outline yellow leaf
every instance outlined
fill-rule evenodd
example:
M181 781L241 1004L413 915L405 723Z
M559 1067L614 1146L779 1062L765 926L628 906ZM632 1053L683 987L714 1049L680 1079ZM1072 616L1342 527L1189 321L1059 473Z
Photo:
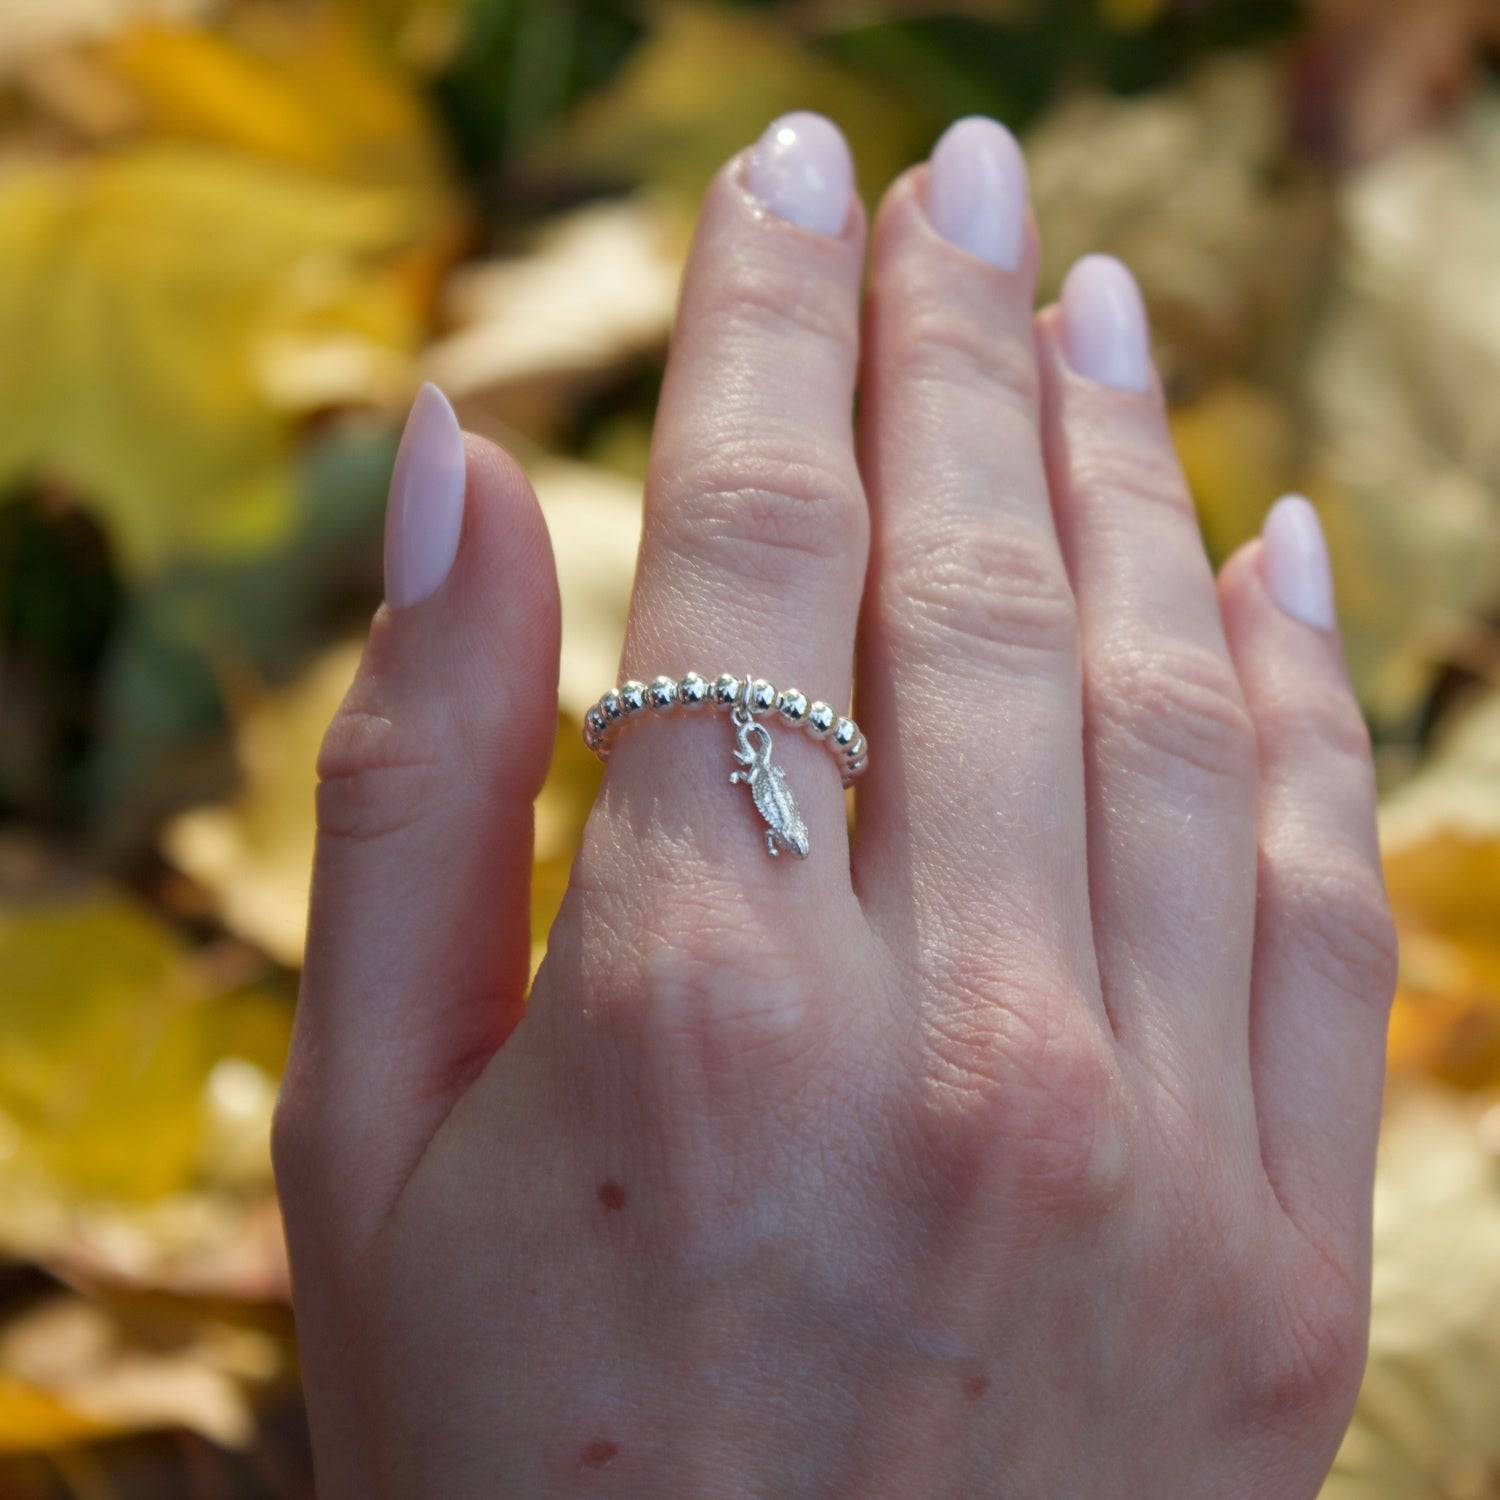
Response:
M333 0L338 12L366 32L383 52L410 69L428 74L450 58L461 40L466 22L470 20L464 0Z
M582 742L580 720L562 717L551 765L537 804L534 869L531 896L532 970L533 976L545 953L547 938L565 893L586 820L598 790L603 767Z
M135 27L119 35L99 55L105 70L134 89L144 110L146 126L155 136L221 146L344 182L398 189L418 228L444 196L447 176L430 117L408 80L379 60L353 22L316 6L295 13L257 7L219 29Z
M289 689L255 698L241 712L236 729L236 750L241 772L241 788L228 804L195 809L174 819L164 834L163 847L169 858L211 891L225 925L293 967L301 962L315 831L316 758L322 738L355 673L363 643L351 641L326 653Z
M1500 693L1492 693L1461 720L1423 771L1388 800L1381 815L1386 878L1402 942L1400 985L1392 1018L1391 1063L1396 1072L1418 1071L1469 1087L1500 1085Z
M0 972L5 975L0 1062L0 1249L86 1276L262 1296L278 1296L286 1279L273 1208L269 1234L263 1223L270 1204L269 1119L289 1034L290 1008L283 997L245 985L244 958L224 951L193 951L147 911L105 889L37 896L0 907Z
M1267 388L1232 377L1219 381L1171 412L1171 423L1178 454L1191 489L1211 555L1221 560L1259 530L1270 501L1291 486L1295 429L1285 402Z
M539 155L542 161L664 188L681 207L693 206L713 173L729 157L754 140L774 116L795 109L816 109L837 120L848 136L868 202L929 146L920 117L907 98L816 53L790 26L744 10L677 3L661 7L653 32L604 91L583 103Z
M1369 1362L1353 1421L1322 1494L1322 1500L1485 1500L1500 1481L1500 1429L1494 1401L1500 1382L1500 1119L1496 1110L1430 1093L1405 1091L1392 1101L1382 1138L1375 1197L1373 1309Z
M532 477L552 539L562 598L562 647L559 695L561 709L579 724L598 696L616 678L640 534L642 485L598 467L552 459L533 465Z
M199 993L193 968L168 929L128 903L105 896L78 901L16 905L0 911L0 972L6 976L4 1020L7 1047L0 1054L0 1120L10 1137L6 1162L30 1155L45 1173L90 1192L149 1198L189 1181L198 1149L200 1058L192 1008Z
M422 339L436 267L451 250L452 221L431 135L416 98L380 71L342 29L306 25L299 54L288 39L255 53L199 31L135 30L106 50L114 70L140 92L156 131L109 153L67 161L27 160L0 175L0 351L0 485L31 474L59 480L101 509L130 568L147 570L180 556L250 548L278 540L289 516L294 417L329 400L388 399L408 382L407 360Z

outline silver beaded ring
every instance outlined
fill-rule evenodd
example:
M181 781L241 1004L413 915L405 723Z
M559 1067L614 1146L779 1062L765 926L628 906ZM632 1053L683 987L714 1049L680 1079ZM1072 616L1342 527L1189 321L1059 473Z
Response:
M665 717L680 711L726 710L736 731L738 768L729 775L731 783L748 785L756 808L766 822L765 843L769 855L776 856L784 849L805 858L809 851L807 830L783 771L771 761L772 739L764 719L798 729L826 746L838 762L842 783L847 786L868 767L868 745L857 724L822 701L811 701L797 689L779 691L766 679L723 674L711 681L695 671L676 679L659 675L648 684L631 679L606 692L584 717L584 742L602 761L608 758L616 735L624 724L635 717Z

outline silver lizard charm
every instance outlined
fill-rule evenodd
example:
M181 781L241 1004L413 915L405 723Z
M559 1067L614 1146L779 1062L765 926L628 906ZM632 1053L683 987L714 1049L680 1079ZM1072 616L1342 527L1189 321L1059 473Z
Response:
M807 857L810 847L808 832L783 770L771 762L772 737L764 725L759 723L742 707L736 707L730 715L737 731L738 749L733 753L744 769L733 771L728 779L733 784L744 783L749 786L755 807L767 824L765 841L768 854L776 858L782 849L790 850L800 858ZM751 734L760 736L759 748L751 747Z

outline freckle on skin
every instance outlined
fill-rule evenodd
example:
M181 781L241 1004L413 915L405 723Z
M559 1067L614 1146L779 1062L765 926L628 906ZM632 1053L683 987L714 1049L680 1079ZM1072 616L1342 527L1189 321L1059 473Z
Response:
M981 1374L971 1374L964 1377L963 1384L963 1392L970 1401L978 1401L988 1390L990 1386L990 1381L988 1377Z
M603 1468L618 1454L619 1448L617 1444L606 1439L600 1438L594 1440L585 1446L580 1456L583 1464L590 1468Z
M617 1183L611 1180L600 1184L597 1193L600 1202L606 1211L619 1211L625 1205L626 1195L622 1187Z

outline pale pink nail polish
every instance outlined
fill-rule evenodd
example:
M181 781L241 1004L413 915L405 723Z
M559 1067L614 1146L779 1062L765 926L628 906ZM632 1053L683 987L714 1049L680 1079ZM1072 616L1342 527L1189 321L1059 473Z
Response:
M1304 496L1292 494L1279 499L1268 512L1262 528L1264 578L1271 597L1282 611L1298 621L1323 630L1334 629L1335 617L1331 573L1325 539L1315 509Z
M846 221L853 193L853 163L842 133L825 117L807 111L782 115L769 126L749 154L745 181L751 192L778 216L807 229L830 235L840 234Z
M944 239L991 264L1011 272L1019 267L1024 243L1027 183L1022 151L1011 133L994 120L976 116L958 120L945 131L930 155L927 179L927 210L933 226Z
M424 384L414 401L400 444L392 476L386 516L384 561L386 602L394 608L404 608L426 600L442 585L455 559L461 530L466 483L466 466L462 432L450 402L434 384Z
M1149 332L1144 304L1133 276L1119 260L1107 255L1087 255L1075 263L1065 278L1059 301L1063 344L1069 362L1081 375L1113 388L1144 392L1153 386Z

